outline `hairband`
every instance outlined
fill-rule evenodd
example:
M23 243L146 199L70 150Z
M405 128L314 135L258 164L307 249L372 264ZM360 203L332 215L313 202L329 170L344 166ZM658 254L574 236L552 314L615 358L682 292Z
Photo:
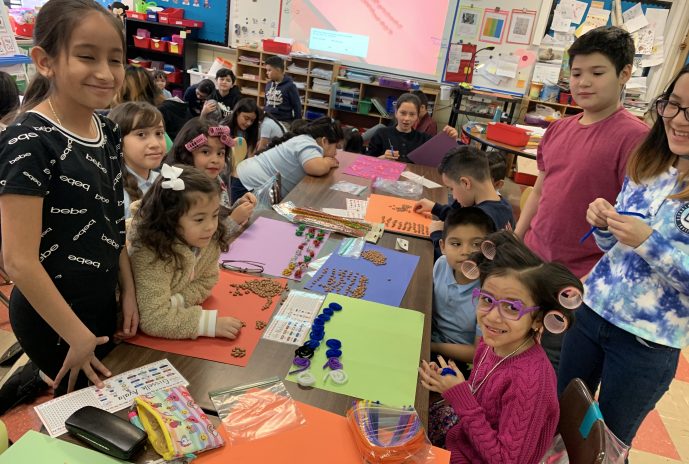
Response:
M235 142L231 135L230 130L228 126L212 126L208 128L208 136L213 137L219 137L221 142L226 146L231 148L235 146ZM208 137L204 134L200 134L185 144L184 147L190 152L208 143Z
M183 173L183 169L178 167L168 165L164 163L161 169L161 174L164 180L161 184L162 189L171 189L175 191L180 191L185 189L185 184L183 180L179 177Z

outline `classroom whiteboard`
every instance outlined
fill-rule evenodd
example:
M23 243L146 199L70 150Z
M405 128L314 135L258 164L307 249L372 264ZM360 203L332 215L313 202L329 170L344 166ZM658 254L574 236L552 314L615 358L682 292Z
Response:
M261 39L274 37L279 35L280 15L282 4L282 0L231 0L231 12L229 24L229 45L232 47L245 46L249 46L254 44L261 45Z
M457 9L452 30L451 40L442 77L449 71L454 71L459 64L460 55L457 48L452 45L461 42L475 44L478 50L492 45L496 48L492 51L479 51L476 56L476 71L473 76L472 85L476 88L521 95L526 93L536 59L540 41L544 34L553 0L460 0Z

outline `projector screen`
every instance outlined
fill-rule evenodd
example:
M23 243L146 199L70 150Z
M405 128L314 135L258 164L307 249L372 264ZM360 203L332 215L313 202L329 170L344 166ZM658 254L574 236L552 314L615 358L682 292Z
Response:
M451 30L457 2L453 0L397 0L392 2L380 0L350 0L345 2L333 0L284 0L279 35L296 40L292 50L337 58L344 64L386 72L435 80L441 73L445 57L446 46ZM443 31L442 37L438 31Z

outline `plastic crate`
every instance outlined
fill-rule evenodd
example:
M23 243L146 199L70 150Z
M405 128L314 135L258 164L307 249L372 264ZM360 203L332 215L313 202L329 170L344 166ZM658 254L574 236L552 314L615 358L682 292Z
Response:
M136 58L132 59L128 59L128 63L134 66L149 68L150 68L152 63L150 60L147 60Z
M305 118L308 120L312 120L317 119L321 117L326 116L325 112L318 111L309 109L305 113Z
M167 79L169 83L180 84L182 84L182 73L179 69L169 73L165 73L167 74Z
M162 39L151 39L150 44L150 49L155 50L161 52L167 52L168 50L168 46L169 42L161 40Z
M184 54L183 53L184 47L184 43L182 42L174 42L170 41L172 42L168 42L168 47L169 53L180 55Z
M174 20L181 19L184 17L184 10L179 8L167 8L162 11L158 13L158 21L165 24L174 24Z
M529 134L523 129L504 123L489 123L486 132L486 137L491 140L514 146L521 147L526 145L529 140Z
M201 28L205 25L203 21L194 20L190 19L176 19L174 22L175 25L178 25L188 27Z
M358 112L362 114L369 114L372 104L373 103L369 100L360 100L358 106Z
M286 55L290 54L292 49L292 45L286 42L276 41L273 39L262 39L263 51L271 53L274 53Z
M159 13L155 11L148 10L146 13L146 20L152 22L158 22L159 20Z
M150 47L150 43L151 39L148 37L133 36L134 44L134 46L138 48L147 49Z
M126 11L127 18L130 18L138 20L145 21L147 20L146 15L146 13L140 13L135 11L131 11L130 10Z

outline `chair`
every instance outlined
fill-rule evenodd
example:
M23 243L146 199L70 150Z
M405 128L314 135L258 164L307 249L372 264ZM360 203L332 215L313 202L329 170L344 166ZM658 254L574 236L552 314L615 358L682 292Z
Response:
M559 431L565 444L570 464L596 464L603 463L606 457L606 427L597 404L582 379L575 378L569 384L560 398L560 410Z

